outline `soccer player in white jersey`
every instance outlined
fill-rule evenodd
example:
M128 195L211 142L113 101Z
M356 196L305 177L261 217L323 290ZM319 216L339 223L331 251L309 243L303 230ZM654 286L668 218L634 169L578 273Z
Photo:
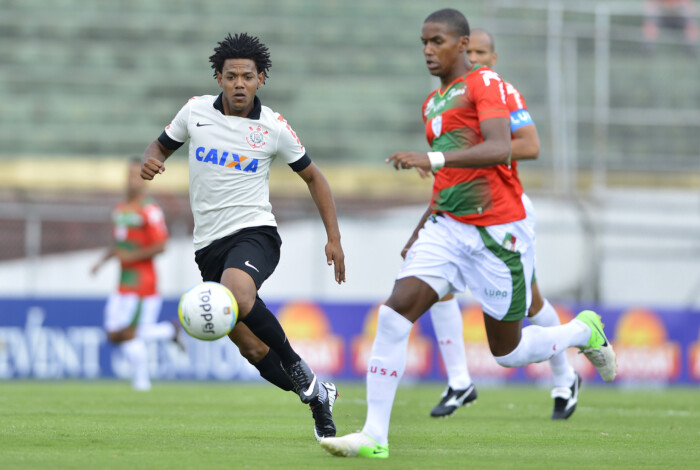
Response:
M409 336L415 321L445 295L470 289L481 305L490 350L498 364L505 367L517 367L546 360L570 347L578 347L594 365L605 381L613 381L616 371L614 351L604 335L600 316L587 309L567 324L548 327L533 325L521 327L531 300L531 280L534 267L534 232L522 203L522 188L510 168L510 123L503 80L491 69L469 62L466 58L470 32L466 17L454 9L443 9L430 14L423 23L421 33L425 63L430 73L440 78L440 86L425 99L422 111L427 139L432 152L401 151L386 159L398 170L417 168L421 171L434 173L432 202L419 222L418 238L411 247L388 299L379 307L377 329L367 368L367 414L362 430L345 436L324 438L320 443L323 449L337 457L389 458L389 425L395 396L406 365Z
M467 405L476 399L477 393L468 370L462 331L462 319L459 306L454 296L449 295L431 307L431 318L448 376L448 385L440 401L431 412L432 417L442 417L451 415L461 406ZM507 104L510 114L512 170L517 174L517 160L535 160L539 155L539 139L535 125L527 109L525 100L511 83L506 83ZM569 364L566 354L562 353L551 357L549 361L553 374L553 388L551 393L554 403L551 419L557 420L569 418L576 408L580 377ZM471 32L467 55L469 62L493 68L498 58L493 37L488 31L475 27ZM540 326L555 326L560 324L558 314L549 301L543 298L538 288L537 282L533 273L532 284L532 301L527 315L530 322ZM527 214L526 219L535 223L534 207L528 196L523 191L522 202ZM415 232L402 252L404 256L417 236Z
M195 258L204 280L220 282L231 290L239 304L239 320L229 336L249 362L258 368L262 377L284 390L295 390L303 403L309 404L315 421L314 434L317 439L336 435L332 414L333 405L338 393L334 384L320 381L302 358L292 349L280 324L257 294L260 286L272 274L279 260L281 243L269 200L269 172L272 161L278 156L305 181L321 216L328 238L325 248L327 263L334 266L335 282L345 282L345 267L334 201L327 180L309 157L296 134L281 115L262 105L256 93L265 83L271 63L268 48L255 37L242 33L227 37L218 44L210 60L221 94L192 97L182 108L160 136L145 149L141 176L148 181L165 171L164 161L189 139L189 182L190 200L195 222L194 233Z

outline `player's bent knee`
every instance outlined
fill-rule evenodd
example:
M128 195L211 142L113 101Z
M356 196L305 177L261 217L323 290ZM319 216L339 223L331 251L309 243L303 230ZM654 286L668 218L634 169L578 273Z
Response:
M108 340L112 343L118 343L122 341L121 338L121 333L119 332L108 332L107 334Z
M498 355L492 352L496 361L500 366L510 368L523 366L529 363L526 352L524 351L525 347L519 347L522 345L522 341L518 346L509 352L500 354Z
M128 341L134 339L136 331L134 327L129 327L124 329L115 331L111 331L107 333L108 340L113 343L120 343Z
M235 292L231 291L238 305L239 311L239 319L244 318L253 308L255 304L256 300L256 293L242 292L241 291Z
M261 361L268 353L270 348L249 330L243 323L235 327L228 335L230 339L237 347L242 356L251 364L255 364Z
M494 358L499 365L507 368L518 367L518 366L510 355L507 355L503 356L494 356Z
M255 365L264 359L268 352L269 348L252 347L250 348L238 348L241 354L251 365Z

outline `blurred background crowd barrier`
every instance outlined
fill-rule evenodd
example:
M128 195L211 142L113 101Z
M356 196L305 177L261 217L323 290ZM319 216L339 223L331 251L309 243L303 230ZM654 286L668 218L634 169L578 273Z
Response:
M437 8L454 7L464 12L473 27L483 27L494 33L499 59L496 70L520 90L537 125L542 146L539 160L519 164L523 184L538 210L538 280L545 296L576 306L596 305L611 309L650 308L695 313L700 311L700 88L698 44L682 25L698 24L697 2L676 2L689 8L681 22L650 18L649 3L641 0L601 1L479 1L437 4L427 0L308 0L237 2L214 0L0 0L0 325L26 325L29 309L13 310L8 306L63 298L99 302L116 286L117 266L111 265L94 278L88 272L110 241L110 209L122 198L127 158L141 153L192 95L219 93L207 59L217 42L229 32L251 32L269 46L273 65L260 99L287 119L328 178L336 196L348 267L348 284L335 287L323 253L324 233L304 184L284 164L274 164L270 195L284 242L281 264L260 294L280 305L299 299L338 304L358 302L371 305L386 298L400 264L399 253L430 198L430 183L409 172L394 172L383 160L397 150L427 150L419 106L437 83L425 69L419 38L422 20ZM168 172L152 184L152 193L163 206L172 237L166 253L158 258L162 292L171 302L199 279L193 260L185 151L181 149L167 163ZM460 299L466 307L472 300L467 292ZM651 36L649 22L660 25Z

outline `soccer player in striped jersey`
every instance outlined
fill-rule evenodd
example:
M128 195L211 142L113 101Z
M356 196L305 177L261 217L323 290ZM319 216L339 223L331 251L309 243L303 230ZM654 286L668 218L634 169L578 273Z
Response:
M176 341L183 349L186 343L179 323L175 321L157 322L162 307L162 298L157 289L157 277L154 261L155 256L164 251L168 238L168 232L162 210L154 200L145 194L145 183L140 177L140 159L135 159L128 164L126 199L115 206L112 213L113 235L114 244L91 269L94 276L108 260L115 258L119 261L121 270L118 290L109 296L104 313L104 326L109 340L121 350L131 368L131 383L133 390L148 391L151 387L146 343L151 341L168 340Z
M243 33L225 37L209 59L222 94L192 97L181 109L159 137L145 149L141 177L150 180L165 171L164 161L189 139L189 181L190 201L195 223L194 234L195 259L204 280L220 282L231 290L239 305L239 320L229 336L244 357L260 371L262 377L284 390L295 390L302 402L310 406L315 421L314 434L317 439L335 435L336 430L331 410L338 393L334 384L320 381L307 364L292 348L279 322L258 295L260 286L273 272L279 262L281 241L269 200L269 168L275 158L279 158L305 181L328 234L325 249L328 266L334 266L335 279L339 284L345 281L345 267L334 201L326 179L307 154L297 135L283 117L262 104L256 93L265 83L271 63L268 48L255 37Z
M489 68L473 64L466 59L470 32L466 18L455 9L443 9L430 14L423 23L421 35L424 56L429 72L440 79L441 86L427 97L422 109L427 139L433 150L428 153L409 151L395 153L387 159L397 170L416 168L423 173L434 172L432 204L420 220L417 238L410 248L387 301L379 307L377 330L367 368L367 415L362 431L343 436L321 439L321 446L332 455L350 457L389 458L388 436L391 412L398 385L405 369L409 336L414 322L437 301L449 293L461 292L468 287L482 307L490 350L499 364L505 367L517 367L546 360L570 347L580 347L607 382L615 377L614 353L604 334L599 316L591 311L582 312L568 324L550 327L521 326L531 300L530 282L534 267L534 231L522 203L522 189L510 166L511 137L505 85L499 76Z
M431 307L431 317L448 376L448 385L439 403L431 412L431 416L438 417L449 416L461 406L467 405L476 398L476 391L469 375L462 333L462 319L460 309L454 296L449 295ZM518 160L530 160L538 158L540 145L536 127L527 109L525 100L511 83L505 82L506 92L506 102L510 115L511 147L511 169L516 176ZM569 363L566 354L558 354L549 359L553 374L553 388L551 395L554 400L552 419L567 419L575 411L580 382L580 378ZM474 28L471 32L467 55L468 60L472 63L493 68L498 58L493 37L490 33L482 29ZM532 300L528 312L529 322L541 326L555 326L561 324L555 309L541 295L533 272L532 283ZM528 196L523 191L521 200L530 220L535 223L534 207ZM415 239L413 236L403 251L406 252Z

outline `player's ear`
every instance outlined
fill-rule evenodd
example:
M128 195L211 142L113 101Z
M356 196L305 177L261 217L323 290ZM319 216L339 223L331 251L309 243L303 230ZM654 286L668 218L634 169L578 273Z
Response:
M265 83L265 76L264 72L262 72L258 74L258 84L257 88L260 89Z
M222 88L223 88L222 83L222 76L221 72L216 72L216 79L219 87Z
M468 48L469 42L469 36L460 36L458 40L458 48L460 52L466 52Z
M493 58L492 63L492 67L495 66L498 59L498 55L495 51L492 56Z

